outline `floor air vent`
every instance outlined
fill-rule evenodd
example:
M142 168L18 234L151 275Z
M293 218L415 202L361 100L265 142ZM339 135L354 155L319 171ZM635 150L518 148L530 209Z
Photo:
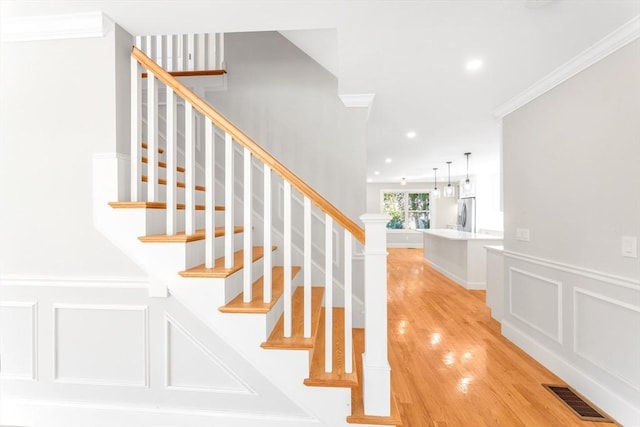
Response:
M546 388L559 399L581 419L585 421L605 422L614 423L616 422L612 419L569 387L562 385L554 385L542 384Z

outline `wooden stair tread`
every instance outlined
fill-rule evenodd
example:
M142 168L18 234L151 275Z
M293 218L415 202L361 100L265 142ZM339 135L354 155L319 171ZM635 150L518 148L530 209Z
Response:
M304 384L308 386L343 387L355 387L358 383L358 378L356 370L355 360L353 360L353 372L349 373L345 373L345 367L344 308L340 307L333 307L333 318L332 331L333 335L332 362L333 372L325 372L325 322L326 308L322 308L320 316L318 332L315 343L310 368L310 373L308 378L304 380ZM352 352L352 358L355 359L355 352Z
M159 154L163 154L165 150L163 148L159 147L158 146L157 151ZM148 149L148 144L144 142L141 145L143 149Z
M241 250L234 253L234 266L229 269L224 269L224 255L216 260L213 268L206 268L205 263L179 273L182 277L199 278L225 278L238 271L243 268L243 255L245 251ZM264 247L253 247L252 254L252 262L256 261L264 256ZM272 250L276 250L276 246L272 246Z
M248 303L243 302L243 292L226 305L219 308L219 311L226 313L255 313L264 314L269 312L283 293L284 289L284 267L273 267L272 272L272 297L271 302L267 303L263 302L264 290L263 284L264 282L264 277L262 277L252 284L252 301ZM301 267L295 266L292 269L292 279L300 271Z
M356 386L352 388L351 395L351 406L352 414L347 417L347 422L354 424L387 425L391 425L400 426L402 423L400 414L395 396L392 389L391 402L391 415L388 417L364 415L364 408L362 382L359 382ZM356 367L359 379L363 377L362 366L362 354L364 351L364 329L353 329L354 354L356 361Z
M147 243L156 243L169 242L184 243L202 240L205 240L205 229L198 229L195 234L190 235L186 235L185 232L179 232L174 235L159 234L155 235L143 236L137 238L141 241ZM214 235L217 237L225 236L225 227L216 227ZM243 232L243 227L237 225L234 229L234 234L241 233Z
M165 168L167 167L166 162L158 161L158 167ZM179 172L185 172L185 168L181 166L176 166L176 170ZM141 159L142 163L148 163L148 158L144 156L143 155Z
M320 316L321 307L324 291L323 287L311 287L312 299L311 317L312 332L310 338L304 338L304 287L297 287L292 296L292 333L290 338L284 338L284 314L280 317L267 341L261 344L261 347L268 349L288 349L309 350L313 348L316 335L318 331L318 323Z
M194 187L196 191L206 191L205 187L201 185L195 185ZM158 184L161 185L167 185L167 180L163 178L158 178ZM176 185L179 188L186 188L186 184L184 182L178 181L177 180ZM146 174L141 176L141 181L144 182L148 182L148 178Z
M142 201L140 202L111 202L107 203L113 208L118 209L133 209L137 208L152 209L166 209L166 202L148 202ZM178 202L177 207L178 210L184 210L186 205ZM200 210L204 211L206 206L202 205L195 205L196 210ZM223 211L225 207L221 206L215 206L215 211Z

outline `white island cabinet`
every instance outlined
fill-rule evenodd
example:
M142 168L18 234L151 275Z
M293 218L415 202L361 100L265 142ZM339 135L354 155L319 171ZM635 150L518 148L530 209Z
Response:
M423 231L423 242L424 258L431 263L432 267L467 289L486 289L486 245L502 245L503 237L487 234L466 232L449 229L429 229Z

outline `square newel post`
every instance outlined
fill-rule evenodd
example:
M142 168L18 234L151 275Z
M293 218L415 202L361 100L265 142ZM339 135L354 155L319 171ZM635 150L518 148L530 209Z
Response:
M365 214L360 217L365 226L365 233L366 239L364 251L364 263L365 271L364 275L365 331L365 347L363 357L363 394L365 415L380 416L391 416L391 402L390 366L388 361L387 326L387 264L386 225L391 217L385 214Z

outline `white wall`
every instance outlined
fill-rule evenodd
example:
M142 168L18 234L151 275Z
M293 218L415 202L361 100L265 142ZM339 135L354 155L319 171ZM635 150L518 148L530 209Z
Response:
M505 307L502 332L625 425L638 425L640 421L640 331L640 259L621 257L621 236L640 236L640 119L640 40L629 44L506 117L503 123L504 164L505 262ZM517 241L516 228L530 229L530 241Z
M3 275L41 275L74 276L78 275L139 276L143 272L94 229L92 218L92 157L94 152L113 152L123 144L121 138L128 138L128 130L121 112L116 115L116 103L122 100L128 86L116 77L116 62L122 68L123 50L130 36L117 26L102 38L79 39L10 43L1 43L1 67L0 136L0 200L2 216L0 223L0 270Z
M228 73L228 89L223 92L207 92L207 99L213 106L333 204L357 222L360 215L365 213L366 157L366 108L345 108L337 95L337 81L332 75L277 32L257 32L253 33L231 33L225 35L225 59Z

